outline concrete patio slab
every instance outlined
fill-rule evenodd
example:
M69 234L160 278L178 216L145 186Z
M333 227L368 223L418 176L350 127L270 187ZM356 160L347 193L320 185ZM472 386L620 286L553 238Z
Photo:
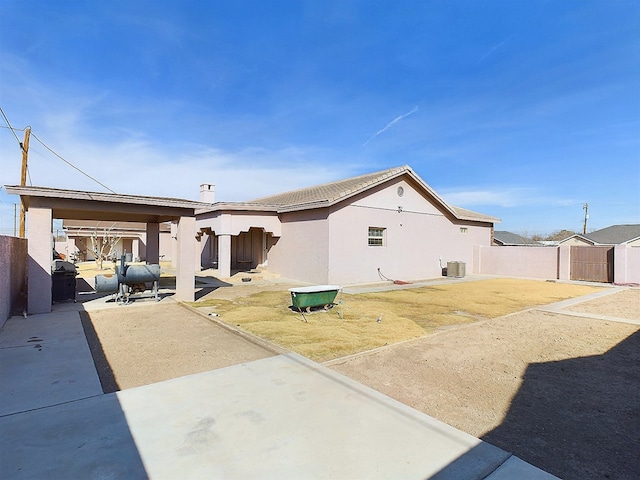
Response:
M352 380L295 354L287 354L110 394L84 399L0 418L0 449L3 453L1 471L13 478L148 478L398 478L483 479L507 465L510 454L412 409ZM523 462L516 462L520 478L554 478L540 476L538 470Z
M15 316L9 319L1 330L0 339L0 376L2 383L0 390L0 415L6 415L99 395L103 393L86 340L78 312L58 312L27 317Z

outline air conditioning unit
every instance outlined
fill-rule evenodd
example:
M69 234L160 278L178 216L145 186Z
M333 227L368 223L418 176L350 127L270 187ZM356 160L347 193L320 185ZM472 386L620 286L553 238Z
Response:
M466 263L459 261L454 261L452 262L447 262L447 277L463 278L466 273Z

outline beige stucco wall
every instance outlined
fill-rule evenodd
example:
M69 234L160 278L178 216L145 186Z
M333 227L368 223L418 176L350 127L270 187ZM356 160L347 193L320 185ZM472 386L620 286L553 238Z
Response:
M614 283L623 284L640 284L640 247L625 245L615 246L614 255Z
M552 247L501 246L476 247L476 271L481 274L552 279L558 278L558 248Z
M386 277L396 280L410 281L438 277L442 274L440 258L444 267L448 261L464 261L467 265L467 272L471 272L474 244L489 245L491 240L491 228L489 224L482 226L465 222L455 222L441 211L410 182L399 180L371 190L351 201L334 206L330 211L313 211L282 215L282 236L269 252L269 269L287 278L297 279L312 283L347 284L377 282L382 281L377 269ZM386 228L385 246L368 246L368 227ZM404 194L401 198L397 193L397 186L403 186ZM466 233L461 233L460 227L466 228Z
M69 259L73 253L77 253L81 250L87 252L81 257L87 261L91 261L95 259L91 249L91 239L88 237L71 237L65 242L55 242L56 251L65 255ZM125 250L129 253L133 253L134 258L139 257L141 261L146 261L146 234L142 233L136 236L129 236L118 241L114 249L118 258ZM172 260L172 241L170 232L161 231L159 234L159 249L160 259L169 261ZM133 243L138 241L137 256Z
M25 305L26 285L27 245L27 240L19 238L0 235L0 329L4 325L5 321L11 316L12 312L18 308L24 309Z
M343 284L377 282L381 280L378 270L386 277L394 280L411 281L440 277L444 266L450 261L461 261L466 263L467 272L471 273L474 244L490 245L491 227L456 221L437 208L432 201L408 182L400 180L369 192L366 196L359 197L351 204L335 210L330 216L330 242L331 248L329 282ZM385 246L368 246L368 231L369 227L385 228ZM397 187L402 185L404 192L402 197L398 196ZM461 233L460 227L466 228L466 233Z
M196 221L196 229L199 230L209 228L217 235L237 235L243 232L248 232L250 228L262 228L276 237L281 235L281 229L280 220L275 212L244 212L240 211L226 212L217 211L209 213L198 215Z
M329 232L328 221L328 209L324 209L281 214L282 237L272 239L273 243L268 252L268 263L270 272L280 273L281 277L312 283L321 284L328 283Z

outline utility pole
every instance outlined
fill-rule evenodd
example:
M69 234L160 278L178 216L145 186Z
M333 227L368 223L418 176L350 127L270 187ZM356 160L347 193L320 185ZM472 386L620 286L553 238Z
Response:
M588 210L588 203L584 203L583 206L584 212L585 210L584 219L583 230L583 234L584 236L587 232L587 221L589 217Z
M20 186L26 186L27 169L28 151L31 128L26 126L24 141L21 145L22 151L22 158L21 181ZM26 213L24 205L21 200L20 211L20 238L25 238L25 233Z

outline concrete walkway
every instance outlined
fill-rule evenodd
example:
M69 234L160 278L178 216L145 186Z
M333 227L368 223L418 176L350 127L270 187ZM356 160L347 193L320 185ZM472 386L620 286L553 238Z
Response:
M513 479L547 479L556 478L505 452L419 412L335 372L295 354L287 354L109 394L103 395L76 309L70 306L50 314L11 318L0 332L0 477L16 479L210 478L316 478L355 479L364 478Z

